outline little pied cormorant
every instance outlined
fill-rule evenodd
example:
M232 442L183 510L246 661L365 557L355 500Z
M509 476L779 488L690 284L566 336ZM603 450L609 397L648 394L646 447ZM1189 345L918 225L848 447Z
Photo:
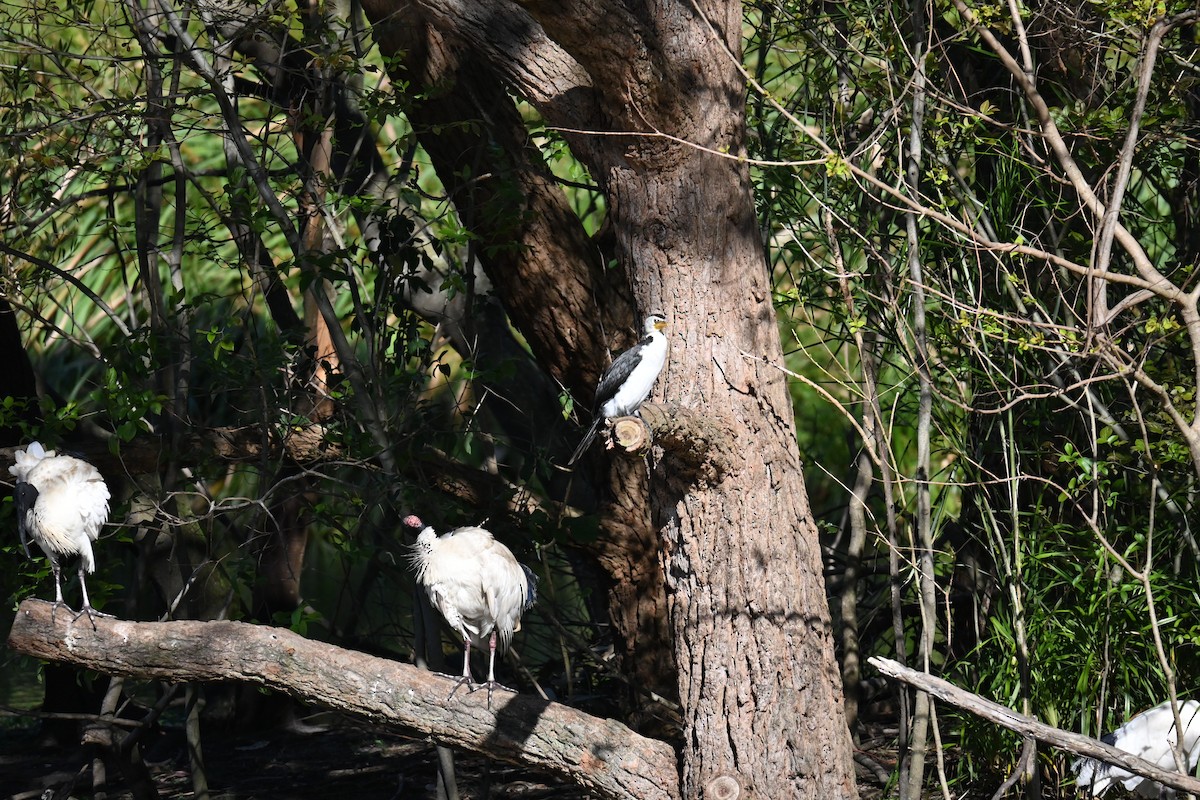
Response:
M664 367L668 350L668 340L662 332L667 323L664 317L658 314L651 314L645 318L643 326L644 336L637 344L620 354L604 372L596 390L593 421L567 464L572 465L584 454L605 420L635 414L652 389L654 383Z

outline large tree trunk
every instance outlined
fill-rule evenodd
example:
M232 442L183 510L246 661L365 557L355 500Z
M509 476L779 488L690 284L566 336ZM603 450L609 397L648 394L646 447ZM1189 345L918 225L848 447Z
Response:
M665 566L685 722L684 796L710 795L729 777L761 797L832 798L855 795L849 735L843 715L816 532L803 483L785 376L773 366L783 360L768 274L755 226L747 167L716 153L743 153L740 105L709 116L702 112L721 96L742 99L742 89L729 62L710 58L698 92L680 97L688 107L667 110L661 122L666 131L672 115L688 124L673 134L708 149L659 141L610 166L608 174L614 226L643 308L663 308L671 322L672 355L658 391L685 408L703 410L705 421L737 445L717 453L707 474L683 466L691 461L668 450L651 462L652 509L666 547ZM735 12L728 28L739 29Z
M647 473L615 463L625 494L607 508L606 531L643 527L661 544L684 725L683 796L728 797L736 787L763 797L831 799L856 796L851 745L843 714L816 535L804 488L786 383L776 367L782 355L764 255L756 230L748 169L743 161L745 84L739 69L742 6L730 0L645 4L590 0L512 3L505 0L426 0L415 7L395 0L364 3L373 19L390 21L383 41L410 22L431 29L440 55L465 52L533 104L549 124L561 127L574 152L590 169L609 202L608 238L639 312L665 311L671 324L672 357L655 395L676 406L705 436L663 437ZM579 396L587 399L593 384L582 381L606 366L580 331L596 330L606 311L579 301L579 282L591 254L565 252L554 281L495 270L492 277L535 353ZM629 549L630 564L645 558L632 550L648 539L627 533L609 544ZM555 207L526 189L524 212L535 215ZM545 245L541 240L525 239L526 253ZM712 452L696 453L696 440L709 441ZM649 480L648 494L629 481Z
M739 445L722 454L726 470L710 482L677 468L675 454L668 452L654 462L651 479L655 517L667 547L666 571L682 698L687 720L684 793L689 796L721 775L735 776L746 790L753 786L766 796L827 798L853 796L855 790L815 528L803 483L785 376L772 366L782 359L768 276L755 230L746 169L712 154L672 144L671 171L631 171L613 176L625 206L616 213L642 223L628 226L628 246L651 305L666 307L673 326L674 354L661 385L670 387L670 399L688 408L704 409L709 421ZM646 221L672 217L695 222L669 249L645 234L658 226ZM740 152L740 143L717 131L697 131L696 142ZM823 746L841 755L841 768L824 760Z

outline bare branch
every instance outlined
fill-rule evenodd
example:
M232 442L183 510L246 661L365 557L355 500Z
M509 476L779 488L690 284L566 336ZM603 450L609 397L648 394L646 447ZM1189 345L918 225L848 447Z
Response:
M953 0L955 6L976 32L992 49L1021 88L1037 115L1043 137L1078 195L1094 216L1102 218L1106 213L1106 208L1083 176L1052 116L1049 108L1033 80L989 29L980 22L972 10L961 0ZM1139 242L1124 226L1114 221L1114 236L1132 260L1139 274L1157 290L1174 284L1155 268Z
M25 261L56 275L77 289L103 312L125 337L130 337L131 333L128 327L116 312L100 297L85 284L69 272L60 269L49 262L36 256L10 247L0 241L0 252Z
M1200 793L1200 780L1189 775L1164 770L1149 762L1097 740L1080 734L1059 729L1036 720L929 674L905 667L890 659L872 656L868 661L886 676L921 689L943 701L965 710L974 715L1020 734L1079 755L1104 761L1168 786L1193 794Z

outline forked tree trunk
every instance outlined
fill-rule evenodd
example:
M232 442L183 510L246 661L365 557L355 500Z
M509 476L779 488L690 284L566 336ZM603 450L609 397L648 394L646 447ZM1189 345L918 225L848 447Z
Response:
M618 129L662 132L672 137L581 137L578 148L605 187L620 261L627 265L640 309L666 311L673 354L654 395L697 414L703 427L716 430L714 458L695 469L694 454L665 448L651 461L651 508L661 536L685 727L682 784L684 796L727 796L733 782L754 796L833 799L856 796L851 744L844 718L816 533L803 482L790 399L780 365L782 356L768 273L755 219L748 169L743 161L745 84L739 71L741 16L739 3L712 0L708 3L650 6L655 16L641 39L654 48L645 62L657 69L650 83L636 58L607 92Z
M670 0L653 4L607 0L422 0L373 0L364 4L385 43L404 29L426 30L438 53L469 53L471 63L499 76L558 128L604 192L608 205L606 240L627 275L638 312L665 311L673 353L653 397L678 409L679 428L661 438L648 472L651 526L661 546L684 724L682 794L686 797L850 798L856 796L851 744L843 713L815 529L803 484L789 395L779 364L781 351L766 263L756 227L748 169L744 161L745 87L740 68L741 5L733 0ZM603 304L587 319L592 304L579 301L593 254L584 249L556 260L557 273L491 272L510 313L543 364L581 396L590 389L578 376L597 373L605 364L579 369L597 350L579 331L596 329L595 318L610 322ZM524 187L523 219L551 218L555 206ZM478 165L471 175L491 175L515 162L513 147L493 163ZM518 252L537 253L566 242L525 238ZM484 109L474 120L485 125L497 116ZM640 524L632 512L624 524Z
M569 202L528 140L527 130L503 85L478 54L463 51L431 27L421 5L393 0L364 0L364 9L375 22L374 34L383 52L404 63L397 75L414 99L408 117L465 222L480 244L479 255L510 318L530 344L540 364L555 383L567 384L586 405L611 349L622 349L633 343L634 313L626 286L614 289L610 271L603 268L607 254L587 237ZM643 490L621 513L604 513L605 537L590 547L611 584L608 605L622 667L635 689L673 698L675 691L661 576ZM525 407L521 412L535 416L539 409ZM534 418L535 425L545 426L545 416Z

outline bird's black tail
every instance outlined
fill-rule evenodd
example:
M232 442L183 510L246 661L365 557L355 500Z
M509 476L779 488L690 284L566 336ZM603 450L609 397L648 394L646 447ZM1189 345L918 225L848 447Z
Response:
M603 415L597 414L583 438L573 453L568 462L568 466L574 465L588 448L598 431L604 420Z
M537 591L538 581L537 577L530 568L521 563L521 567L526 577L527 583L527 591L522 610L524 612L533 606L537 598Z

